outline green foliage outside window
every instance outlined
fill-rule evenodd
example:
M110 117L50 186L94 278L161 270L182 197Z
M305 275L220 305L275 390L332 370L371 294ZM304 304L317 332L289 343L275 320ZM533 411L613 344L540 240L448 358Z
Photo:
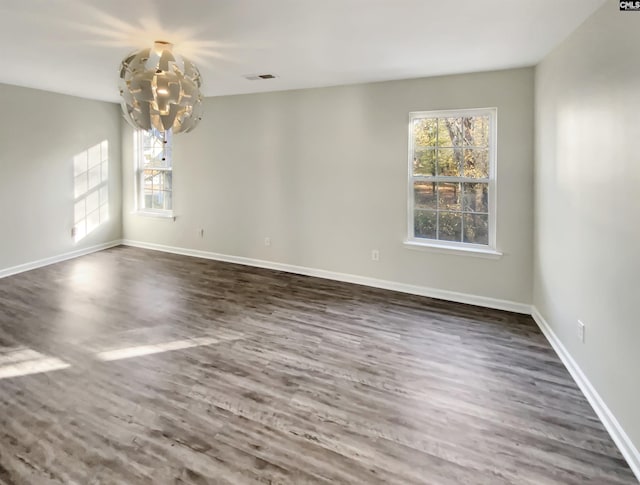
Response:
M487 245L489 240L489 208L488 200L490 168L489 158L490 120L488 114L479 116L427 117L414 119L412 124L413 152L412 170L414 197L414 237Z

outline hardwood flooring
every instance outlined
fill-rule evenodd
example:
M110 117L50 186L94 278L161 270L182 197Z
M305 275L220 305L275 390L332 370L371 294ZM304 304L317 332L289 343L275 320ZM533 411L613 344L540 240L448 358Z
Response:
M628 466L554 352L529 317L314 278L132 248L120 247L0 280L0 483L7 484L152 484L336 483L347 484L636 484Z

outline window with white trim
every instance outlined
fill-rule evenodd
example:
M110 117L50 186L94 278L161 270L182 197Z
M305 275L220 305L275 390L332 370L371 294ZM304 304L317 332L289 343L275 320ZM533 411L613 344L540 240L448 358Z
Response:
M160 215L172 215L172 131L161 132L154 129L149 131L141 130L136 131L136 175L137 209L142 212L156 213Z
M409 167L408 242L432 246L457 247L465 249L495 250L496 190L495 184L496 166L496 108L447 111L410 112L409 143Z

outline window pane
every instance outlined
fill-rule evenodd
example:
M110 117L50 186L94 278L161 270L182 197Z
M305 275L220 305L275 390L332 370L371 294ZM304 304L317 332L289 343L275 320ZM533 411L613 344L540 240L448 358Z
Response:
M165 207L165 192L163 191L155 191L151 193L151 208L156 209L164 209Z
M456 147L462 145L462 118L438 118L438 145L442 147Z
M439 183L438 186L439 209L461 211L461 188L459 183Z
M163 133L153 129L148 131L142 131L143 143L143 148L150 148L154 147L161 146L163 140L163 136L165 136L168 142L170 139L170 132L168 132L163 135Z
M437 213L432 211L416 210L414 212L414 233L415 237L422 238L437 239Z
M171 210L172 206L172 192L170 191L164 191L164 204L163 209L166 210Z
M415 208L436 210L437 206L436 194L437 190L437 184L434 182L414 182L414 200Z
M464 118L463 126L464 132L464 146L488 147L489 133L489 116L477 116L475 117L470 117Z
M416 147L425 146L435 146L437 138L437 118L426 118L424 119L418 119L413 121L413 128L414 144Z
M171 167L171 136L170 132L166 133L166 144L164 141L162 133L161 133L154 130L142 133L142 160L144 168L151 167Z
M464 193L463 198L463 210L471 212L481 212L485 213L488 212L488 184L484 183L464 183L463 186Z
M164 177L163 184L165 190L171 191L172 189L172 172L165 172L163 173Z
M464 177L481 178L488 178L489 176L488 149L464 149Z
M477 244L488 245L488 215L484 214L464 214L464 242Z
M144 188L147 190L171 190L172 174L173 173L165 171L157 170L144 170Z
M424 149L415 151L413 162L413 175L420 176L432 176L436 175L436 153L435 149Z
M155 187L151 190L145 190L144 198L145 208L157 209L162 210L171 210L171 192L166 190L162 190Z
M167 149L164 153L161 149L144 152L144 168L163 167L169 167L168 162L170 155Z
M149 191L151 192L147 192L145 198L149 200L149 209L162 209L163 205L162 194L161 192L157 192Z
M152 190L153 188L153 183L155 172L156 171L149 170L145 170L143 173L143 186L145 190Z
M462 222L461 213L447 212L438 212L438 239L448 241L461 241L461 236Z
M446 149L438 149L438 160L437 175L442 176L460 176L460 168L462 160L462 151L459 149L444 148Z

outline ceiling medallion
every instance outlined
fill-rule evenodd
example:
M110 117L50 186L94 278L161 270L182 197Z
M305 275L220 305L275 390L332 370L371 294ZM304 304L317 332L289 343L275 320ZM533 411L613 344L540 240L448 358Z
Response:
M125 119L135 128L146 130L156 129L161 132L172 130L173 133L188 132L194 129L202 117L201 77L198 68L189 60L172 52L173 45L163 41L156 41L153 47L134 52L122 61L120 71L120 94L122 98L121 104Z

